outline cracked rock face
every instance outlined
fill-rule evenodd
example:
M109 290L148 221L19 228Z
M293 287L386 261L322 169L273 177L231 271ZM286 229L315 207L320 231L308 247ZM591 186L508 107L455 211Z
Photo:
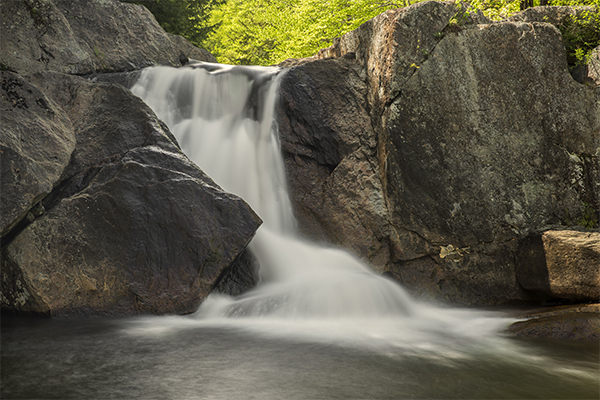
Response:
M393 275L416 294L463 304L494 304L533 300L539 295L521 287L514 268L521 240L552 225L569 225L582 220L590 208L597 219L600 202L600 88L576 82L569 74L561 34L552 24L520 21L491 23L473 12L468 15L451 3L427 2L382 14L336 41L333 46L318 53L324 60L301 63L289 71L282 84L279 126L300 226L307 235L349 248L380 271ZM325 82L329 74L337 75L332 84Z

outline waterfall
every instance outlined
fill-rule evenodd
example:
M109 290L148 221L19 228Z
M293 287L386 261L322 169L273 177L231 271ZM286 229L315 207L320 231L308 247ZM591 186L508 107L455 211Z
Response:
M344 346L376 348L385 351L398 348L428 357L463 357L465 349L507 347L498 343L497 333L515 320L491 312L435 306L413 300L400 285L377 275L361 262L346 252L302 240L297 233L287 188L274 112L279 81L283 72L276 68L229 66L205 63L199 63L182 68L154 67L145 69L131 91L144 100L169 127L188 156L225 189L243 197L264 221L248 247L260 265L258 286L237 298L214 293L208 296L194 315L184 317L174 316L138 320L131 332L137 334L161 334L196 327L214 327L240 330L270 338L317 341Z
M295 222L288 193L274 112L281 72L276 68L233 66L205 63L199 63L183 68L157 67L145 69L132 91L144 100L169 127L186 154L224 189L240 196L247 201L264 221L249 247L258 262L260 282L257 288L235 299L221 295L211 295L202 305L198 314L205 317L264 316L275 316L279 318L320 317L328 318L385 315L409 315L413 306L410 298L400 286L375 274L357 259L342 250L323 247L301 240L296 233Z
M244 198L264 221L249 246L259 265L259 283L257 287L236 298L212 293L191 318L162 318L158 328L152 321L147 322L160 331L202 324L217 324L252 330L265 335L281 335L331 341L359 343L383 343L410 348L443 350L449 338L453 337L460 343L478 343L485 338L491 338L512 320L481 311L441 308L414 301L401 286L374 273L360 261L346 252L302 240L297 233L286 183L274 112L278 86L282 72L275 68L228 66L206 63L199 63L182 68L154 67L145 69L131 91L144 100L169 127L185 153L223 188Z

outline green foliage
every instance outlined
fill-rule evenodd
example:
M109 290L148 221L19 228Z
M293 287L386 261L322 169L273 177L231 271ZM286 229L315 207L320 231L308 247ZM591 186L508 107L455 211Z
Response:
M229 0L218 7L214 9L210 21L211 25L219 25L204 44L222 63L267 65L278 63L288 58L306 57L315 54L319 49L329 46L334 38L340 36L386 10L406 5L405 1L393 2L382 0L252 0Z
M600 12L583 11L576 16L569 16L559 27L566 47L569 64L577 66L587 65L593 49L600 44Z
M202 47L204 41L207 35L213 30L214 26L209 25L208 22L212 8L222 3L225 0L121 0L121 1L143 5L151 11L157 21L166 32L183 36L189 41L198 47Z
M576 224L584 227L592 229L598 227L598 216L595 210L590 204L583 202L582 205L582 216L579 220L575 221Z
M220 62L232 64L245 64L268 65L278 63L288 58L298 58L312 56L320 49L331 45L334 38L340 36L386 10L406 6L424 0L400 0L394 1L374 0L227 0L215 7L205 25L214 28L203 44ZM597 25L598 13L588 18L578 18L565 23L563 34L567 36L569 54L581 62L585 62L592 48L598 45ZM521 0L471 0L472 8L481 9L488 18L496 20L503 19L520 10ZM550 5L596 5L600 0L534 0L534 7L545 1ZM449 22L450 29L454 26L459 30L464 12Z
M470 15L471 14L467 6L465 10L463 10L463 3L459 2L455 2L457 11L450 19L444 31L455 32L460 32L464 25L468 24ZM435 36L440 38L443 37L443 32L438 32Z
M513 1L501 0L472 0L471 4L475 9L479 9L489 18L493 20L501 20L506 18L512 14L520 11L520 0Z

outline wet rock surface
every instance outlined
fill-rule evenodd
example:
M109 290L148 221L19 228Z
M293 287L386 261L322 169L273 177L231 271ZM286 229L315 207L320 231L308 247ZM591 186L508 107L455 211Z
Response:
M525 320L514 323L508 328L506 332L513 335L521 337L542 338L569 340L583 340L596 341L600 340L600 304L587 304L583 305L560 306L531 311L519 317Z
M235 296L241 295L253 288L258 284L259 278L258 272L259 266L255 258L246 248L227 269L222 272L212 289L212 292Z
M375 142L365 95L365 81L352 59L319 60L291 70L283 78L280 89L281 105L278 111L282 148L290 182L291 197L294 204L296 217L301 221L300 227L304 234L316 240L331 240L337 243L342 243L360 253L375 254L383 249L373 234L383 221L379 213L386 210L381 203L381 184L377 178L372 159L375 153ZM364 223L370 225L360 229Z

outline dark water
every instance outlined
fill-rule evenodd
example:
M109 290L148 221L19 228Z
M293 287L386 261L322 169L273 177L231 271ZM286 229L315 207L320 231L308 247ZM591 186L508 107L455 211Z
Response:
M348 341L285 333L273 335L268 333L268 329L277 329L276 325L260 330L247 329L239 325L189 323L181 317L161 318L44 320L2 317L1 399L392 399L417 398L440 399L559 399L599 398L599 345L516 340L502 337L487 342L488 348L450 341L443 346L415 344L394 345L389 339L385 345L372 345L368 340Z

